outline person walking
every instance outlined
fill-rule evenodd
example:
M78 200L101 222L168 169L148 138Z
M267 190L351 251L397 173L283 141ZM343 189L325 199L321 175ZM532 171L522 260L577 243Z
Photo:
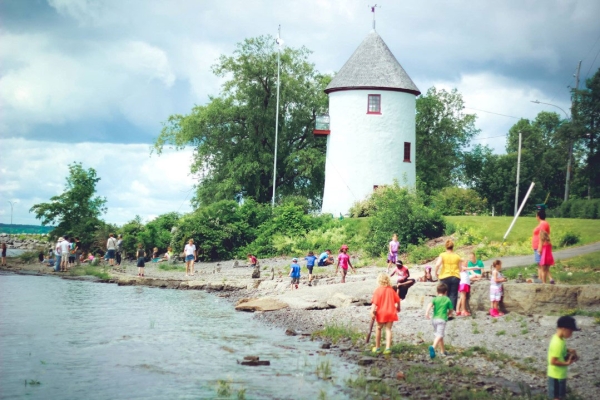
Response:
M541 252L539 251L540 237L540 233L542 230L549 234L550 234L550 226L546 219L546 213L544 209L539 209L536 214L536 220L538 221L538 225L534 228L532 236L532 246L534 254L534 260L537 265L538 263L538 277L541 281L544 276L550 280L550 285L555 283L549 271L546 276L544 269L540 264L541 258Z
M2 266L6 266L7 247L6 243L2 243Z
M109 263L110 267L115 265L115 261L117 245L117 241L114 237L114 233L110 233L109 236L107 243L107 256Z
M454 243L450 238L445 243L446 252L440 254L435 266L435 273L439 281L447 286L447 296L450 298L454 311L457 305L458 292L460 281L460 276L459 265L462 259L453 251Z
M120 233L117 238L116 258L116 265L119 266L120 266L122 259L123 241L122 236Z

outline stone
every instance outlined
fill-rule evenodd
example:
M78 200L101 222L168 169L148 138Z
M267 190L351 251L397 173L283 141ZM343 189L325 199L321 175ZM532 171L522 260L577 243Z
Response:
M285 334L288 336L297 336L297 332L295 330L291 329L286 329Z
M270 365L270 361L266 360L257 360L255 361L244 361L240 362L241 365L248 366L268 366Z
M352 297L345 294L339 293L335 293L334 295L327 300L327 304L332 307L337 308L343 308L348 307L352 304L354 300Z
M239 267L239 263L236 259L233 263L232 267L235 268Z
M260 358L257 356L246 356L245 355L244 360L249 361L259 361Z
M370 357L361 357L357 362L358 365L365 366L373 364L376 360L376 358Z
M399 371L396 375L396 379L400 380L404 380L405 378L405 374L401 371Z
M276 299L265 297L264 298L252 299L248 301L238 305L234 308L238 311L248 311L252 312L257 311L273 311L289 307L288 304Z
M325 343L321 344L321 349L330 349L331 347L331 343Z

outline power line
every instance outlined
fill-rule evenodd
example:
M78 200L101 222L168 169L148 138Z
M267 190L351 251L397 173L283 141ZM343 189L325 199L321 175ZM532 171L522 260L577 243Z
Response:
M590 69L589 67L587 74L586 72L586 76L585 80L586 78L586 81L592 68L597 58L600 53L600 49L599 49L593 61L590 65Z
M584 60L588 57L600 39L600 34L598 37L591 48L590 49L587 54L583 59ZM600 48L599 50L590 66L586 75L586 80L592 67L598 56L599 53L600 55Z
M483 110L470 107L465 107L465 109L468 109L483 112L496 115L517 119L521 119L521 117L517 117L499 113Z
M501 135L490 137L481 138L471 139L471 141L483 140L496 138L501 137L505 137L508 135L506 134L502 135Z

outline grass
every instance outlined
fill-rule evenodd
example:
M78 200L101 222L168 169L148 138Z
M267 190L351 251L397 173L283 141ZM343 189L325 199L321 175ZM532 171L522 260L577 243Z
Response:
M501 336L506 334L506 331L504 330L499 330L501 331L496 332L496 336Z
M166 263L161 263L158 265L158 269L165 271L185 271L185 266L183 265L177 265Z
M232 390L231 386L229 382L225 380L219 380L217 383L217 395L220 397L227 397L231 396L232 392Z
M86 265L83 266L75 267L69 270L69 275L74 276L92 276L96 277L100 279L106 280L110 279L110 274L106 271L106 267L98 267Z
M396 386L387 385L386 383L378 381L369 381L365 375L361 372L356 378L347 380L346 383L348 387L356 390L352 397L358 399L381 399L398 400L402 398L400 395Z
M324 380L331 379L332 375L332 371L331 364L329 360L325 360L318 364L316 369L316 373L319 378Z
M552 278L558 283L575 285L584 284L600 283L600 251L591 253L564 260L557 260L555 265L551 269ZM520 273L524 278L528 278L533 274L537 274L537 265L534 264L530 266L511 268L503 270L503 274L510 279L515 279Z
M17 257L21 262L26 263L31 263L38 260L38 257L39 251L28 251L24 252L18 256Z
M364 338L364 333L360 332L355 329L350 327L349 325L334 324L332 325L326 325L322 330L314 332L311 336L316 337L323 339L329 339L333 344L337 343L340 339L344 339L349 338L353 344Z
M580 241L577 245L582 245L600 241L600 220L557 218L551 218L547 220L551 226L552 237L560 237L569 231L578 233L580 236ZM456 225L461 226L475 228L484 234L490 241L501 242L505 233L513 219L512 217L467 216L447 216L446 219ZM537 224L536 218L532 217L519 217L516 222L507 239L507 243L515 243L530 240L533 230Z

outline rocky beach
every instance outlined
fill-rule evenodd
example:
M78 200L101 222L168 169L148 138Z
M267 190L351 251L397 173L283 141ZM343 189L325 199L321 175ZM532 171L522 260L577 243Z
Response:
M505 286L505 316L497 319L489 317L487 299L488 281L477 282L472 286L471 317L459 317L449 321L445 341L449 347L450 356L430 359L426 350L433 338L430 321L424 318L424 309L435 293L435 283L418 283L410 289L399 316L401 320L393 326L394 341L393 354L389 356L372 356L369 352L371 346L364 343L369 321L370 298L376 286L376 276L386 268L371 266L359 268L356 274L349 275L346 284L341 284L333 266L316 269L317 278L310 287L304 268L299 290L289 290L289 260L283 258L261 259L260 278L252 278L253 270L241 261L197 263L195 276L185 277L184 264L146 263L145 278L138 277L135 264L127 263L112 270L107 266L92 267L109 272L111 278L98 281L123 285L140 285L160 288L213 291L230 300L238 310L254 312L254 318L298 336L299 342L310 339L321 340L322 352L337 354L363 367L363 372L347 385L365 393L365 398L471 398L477 394L486 398L530 397L543 394L546 386L545 378L547 345L554 332L558 312L570 309L599 311L599 285L545 285L509 282ZM600 350L597 346L600 336L600 327L592 317L576 316L582 331L576 332L567 344L578 351L581 359L569 368L569 386L576 395L586 399L596 398L600 377L597 367L600 360ZM58 273L40 264L22 264L16 259L9 259L9 266L2 269L16 273L57 275L67 279L90 279L71 273ZM423 272L422 266L410 268L412 277L419 277Z

